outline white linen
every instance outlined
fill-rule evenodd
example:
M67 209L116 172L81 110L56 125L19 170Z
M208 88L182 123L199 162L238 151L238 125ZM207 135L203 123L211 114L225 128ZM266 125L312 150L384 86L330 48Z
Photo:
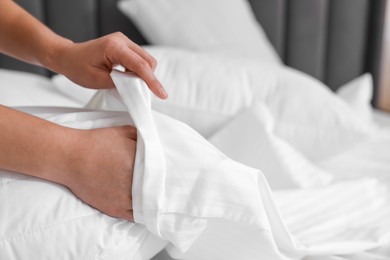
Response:
M390 127L385 127L380 130L371 138L360 143L353 148L344 153L335 156L321 162L320 164L323 168L332 173L337 180L353 179L360 178L364 176L375 177L386 183L390 184L390 154L389 150L390 146Z
M389 225L390 210L387 206L390 199L388 183L362 179L340 182L318 189L305 189L275 192L277 202L283 214L280 214L268 185L261 172L230 160L193 131L182 124L155 113L150 118L147 104L143 103L144 108L133 114L135 101L139 99L148 100L137 95L146 93L136 88L129 87L134 80L118 72L113 72L113 78L121 97L114 93L105 92L112 98L105 98L105 106L118 106L118 102L122 99L133 118L138 114L146 115L147 120L154 120L158 131L159 139L154 137L150 158L161 158L160 162L144 160L145 166L140 167L136 163L135 174L139 175L133 185L144 188L132 192L138 202L134 205L136 221L143 223L154 234L170 241L168 248L171 255L183 259L298 259L304 256L352 254L371 249L389 243ZM154 165L164 165L159 146L163 148L166 168L156 176ZM145 137L156 130L141 127L139 136ZM147 150L147 144L137 151L137 157L145 159L143 152ZM150 171L138 171L148 167L152 167ZM368 208L366 204L375 200ZM359 216L376 216L370 218Z
M249 3L245 0L189 0L185 1L179 0L121 0L118 4L119 9L134 22L143 34L151 44L186 48L210 53L214 52L226 53L232 56L243 56L248 58L261 60L272 65L280 65L282 63L278 55L268 40L262 28L255 18Z
M232 159L254 168L261 169L270 185L273 190L281 189L304 188L326 185L331 181L332 177L311 162L301 154L297 150L275 134L275 121L267 107L260 103L253 103L255 104L238 115L230 122L208 139L213 144Z
M125 260L132 259L149 259L163 248L167 244L148 232L140 225L109 217L83 203L64 187L53 183L16 173L0 170L0 259L14 260L21 259L59 259L63 260L86 259L109 259L116 260L121 259Z
M321 82L303 73L287 67L271 67L265 63L225 57L217 57L185 50L160 47L148 47L147 49L159 62L156 70L156 74L170 95L168 100L153 99L153 108L163 113L185 122L207 138L230 121L240 111L249 107L255 102L264 103L271 113L275 121L275 134L286 141L310 159L319 160L341 152L355 144L356 140L367 138L372 132L372 125L364 119L348 104L332 92Z
M112 76L119 92L107 91L104 106L125 109L129 112L71 112L63 115L59 110L53 112L33 110L42 117L66 126L87 129L135 123L139 131L133 187L134 210L136 222L146 225L134 224L108 217L82 203L62 186L17 174L1 172L0 201L0 216L1 230L0 257L6 259L42 258L42 252L50 258L73 259L143 259L150 257L169 241L167 249L171 255L184 259L300 259L305 256L309 259L321 256L330 259L339 254L362 254L374 260L379 254L368 255L367 251L390 243L389 212L390 191L389 182L381 182L363 177L356 180L341 180L334 184L319 188L283 190L272 193L261 171L233 162L186 125L150 110L148 92L145 85L139 80L119 72L113 72ZM383 140L390 139L384 131ZM142 250L144 245L149 251ZM64 246L59 248L58 243Z
M165 101L152 96L152 103L153 109L182 121L192 127L204 136L208 137L223 125L243 108L249 106L252 102L256 87L270 88L275 78L266 64L247 61L225 57L212 57L206 54L201 54L191 51L162 47L146 47L146 50L154 56L159 62L155 72L157 77L166 89L169 94L169 98ZM256 79L253 76L260 72Z
M81 107L85 106L86 102L83 103L79 98L81 92L84 93L89 92L92 90L82 89L80 87L74 88L59 88L51 82L51 80L45 77L30 73L3 69L0 69L0 104L8 106L41 106L74 107ZM90 99L94 92L89 95L88 99Z
M383 111L377 109L373 109L372 116L373 114L373 121L378 125L384 127L390 127L390 114L389 112Z
M308 158L314 161L319 161L344 151L355 145L359 141L369 137L375 133L375 127L361 118L351 107L333 93L327 86L315 79L301 72L286 68L275 75L276 85L269 89L265 97L265 102L269 108L275 119L275 133L289 143Z
M352 149L342 154L337 155L320 163L320 167L332 174L336 182L341 182L367 178L367 182L375 183L382 183L383 189L387 186L387 193L390 185L390 154L389 150L390 144L390 126L384 127L368 140L362 142ZM385 241L389 239L389 234L384 233L390 229L390 223L389 219L383 219L382 216L388 214L390 208L387 201L387 206L383 206L376 214L368 214L367 209L372 208L386 200L386 196L371 199L361 206L365 210L362 210L355 216L364 220L362 225L372 224L372 232ZM350 255L340 256L340 260L349 259L390 259L390 243L388 242L381 247L365 252L361 252ZM350 230L353 232L359 232L362 226L348 225L356 228ZM377 192L373 190L379 187L367 187L367 192ZM352 203L356 201L353 198Z
M371 135L373 129L371 122L366 116L371 108L369 103L371 83L369 74L360 77L343 86L348 91L340 91L341 98L332 93L324 84L300 72L287 68L271 68L265 63L219 56L212 56L191 51L157 46L146 46L146 50L150 52L159 62L156 71L156 76L162 83L169 93L169 100L161 100L152 96L152 105L153 109L177 119L187 124L207 138L210 137L227 124L241 111L246 109L256 102L262 101L275 119L274 135L300 151L304 156L314 160L320 160L344 151L355 144L357 140L364 139ZM53 81L57 88L63 92L67 90L84 90L62 76L56 76ZM79 94L85 104L88 96ZM114 109L124 111L123 107Z
M139 260L151 258L165 246L166 242L156 237L139 225L109 217L83 203L68 190L60 185L38 179L21 174L0 170L0 259L70 259L101 259L124 260L135 259ZM73 116L92 119L97 115L97 121L109 116L103 112L96 114L92 111L80 110L96 91L83 89L74 84L60 86L53 84L51 80L45 77L29 73L0 69L0 104L10 106L25 106L16 108L55 122L55 118L63 120Z
M358 115L364 120L368 122L372 122L372 108L371 103L373 96L373 80L371 74L367 73L347 83L340 87L337 91L337 95L347 102Z
M57 74L53 76L52 75L51 82L56 91L61 95L77 103L78 107L85 107L89 100L94 96L97 91L96 89L90 89L82 87L77 84L73 82L63 75L59 74Z

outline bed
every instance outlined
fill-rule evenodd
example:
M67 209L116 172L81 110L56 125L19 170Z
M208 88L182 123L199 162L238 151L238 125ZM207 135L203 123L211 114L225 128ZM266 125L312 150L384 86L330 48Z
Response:
M213 12L204 13L203 22L190 24L200 30L210 23L224 30L220 35L229 53L237 52L238 57L228 56L210 39L214 34L199 34L209 46L198 45L180 26L180 16L168 21L167 17L173 10L166 7L164 1L146 1L138 6L123 0L118 10L118 1L17 1L57 32L76 41L83 41L120 30L138 43L144 45L160 61L156 73L171 94L168 104L152 98L153 113L139 104L159 127L166 128L161 135L161 144L145 139L145 146L162 147L168 160L166 178L159 183L153 179L155 193L145 191L143 195L160 205L156 197L164 182L166 204L171 203L161 216L146 215L139 218L141 225L114 220L82 205L65 188L39 182L21 175L2 174L1 184L27 192L30 188L43 201L47 195L38 192L43 188L54 197L67 203L54 208L50 202L38 213L32 210L30 215L2 227L5 258L22 259L32 253L28 249L40 247L35 256L62 254L60 259L145 259L164 260L173 257L180 259L272 259L328 260L333 259L386 259L390 257L390 229L388 204L390 197L389 172L390 117L385 113L373 110L371 103L375 103L381 58L380 49L386 1L264 0L250 0L248 7L239 1L200 1L189 9L174 1L184 14L207 7L230 6L230 12L221 14L217 23ZM123 91L123 82L137 86L143 85L136 79L114 72L113 77L123 104L118 103L118 94L82 89L60 75L1 56L0 60L2 89L1 98L2 103L64 125L76 127L105 126L112 123L125 122L129 112L134 124L153 136L154 132L138 115L131 112L137 102ZM173 152L171 147L178 147L203 164L207 175L217 171L212 165L218 163L220 174L225 174L226 183L192 176L193 172L199 171L198 166ZM198 186L190 194L174 188L179 175L177 168L189 173L189 178L179 180L191 187ZM241 203L230 197L221 199L217 193L225 190L230 186L238 197L249 199ZM168 133L175 131L179 135L190 136L195 140L184 147ZM28 221L55 223L27 233L29 227L36 225ZM243 23L260 34L259 39L242 29ZM13 206L5 205L1 216L12 216ZM239 16L240 11L247 13L246 6L254 15L254 20ZM228 169L235 169L243 175L242 180L238 182ZM154 7L162 12L154 23L150 11ZM263 47L257 52L257 46L236 47L253 41ZM180 123L161 114L168 115L191 126L199 135ZM205 205L224 208L220 211L206 212ZM178 193L185 199L185 205L176 205ZM222 186L211 193L210 182ZM93 257L85 247L97 247ZM133 96L143 97L144 92L134 90ZM208 153L209 158L198 158L198 153ZM183 33L182 37L175 37L175 29ZM263 31L258 32L256 21L260 22ZM236 241L231 236L246 234ZM173 32L164 31L164 26L171 27ZM7 190L2 188L3 198L7 197ZM230 162L225 155L242 164ZM248 51L256 60L247 59ZM57 245L66 243L62 252ZM31 96L19 94L30 90ZM81 230L91 231L88 237ZM184 163L171 164L175 159ZM225 154L220 156L215 147ZM17 71L32 72L40 76ZM57 230L52 233L40 230ZM27 188L19 187L24 182Z

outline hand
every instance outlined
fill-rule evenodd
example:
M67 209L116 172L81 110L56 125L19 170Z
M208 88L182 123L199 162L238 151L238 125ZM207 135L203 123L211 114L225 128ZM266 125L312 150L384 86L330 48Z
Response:
M93 40L81 43L64 42L57 46L55 54L51 54L51 67L53 70L63 74L76 83L84 87L98 89L111 88L115 87L110 75L112 68L116 65L121 65L129 71L133 72L143 79L154 94L163 99L167 99L167 94L160 82L156 78L154 74L154 70L157 64L156 60L142 48L133 42L124 35L118 32Z
M18 172L64 185L68 187L75 195L88 204L108 215L133 221L132 206L132 180L136 147L136 128L129 126L125 126L86 130L64 127L22 112L5 107L0 105L0 146L7 149L0 149L0 168L11 171Z
M88 130L80 130L79 137L76 138L77 144L69 171L66 178L60 182L65 185L79 198L91 206L110 216L133 221L132 200L132 182L133 170L136 148L136 128L129 126L116 127Z
M163 99L167 98L167 94L161 84L156 78L153 71L157 64L155 59L149 55L146 51L119 32L115 33L93 40L82 43L75 43L56 34L31 15L21 8L13 1L4 1L0 0L0 40L0 51L12 56L30 63L46 67L51 70L63 74L76 83L84 87L100 89L107 88L115 88L114 84L109 75L112 69L116 65L121 65L129 71L133 72L143 79L155 95Z

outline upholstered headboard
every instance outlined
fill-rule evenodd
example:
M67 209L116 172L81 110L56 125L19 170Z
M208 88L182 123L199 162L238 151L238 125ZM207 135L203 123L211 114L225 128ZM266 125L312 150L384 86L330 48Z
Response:
M379 67L385 5L388 0L249 0L257 18L264 28L269 38L287 65L294 67L316 77L335 89L342 84L367 71L372 73L377 82ZM145 40L132 23L117 10L116 6L117 0L16 0L24 7L58 33L76 41L83 41L116 31L121 31L140 44L146 44ZM21 63L1 55L0 60L0 67L36 72L45 75L49 74L44 69Z

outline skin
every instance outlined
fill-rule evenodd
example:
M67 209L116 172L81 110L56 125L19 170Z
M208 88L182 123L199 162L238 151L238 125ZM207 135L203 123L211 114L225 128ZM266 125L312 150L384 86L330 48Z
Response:
M130 126L126 126L88 130L81 130L63 127L30 115L0 105L0 168L22 173L65 185L78 197L86 203L108 215L133 221L132 204L132 178L136 144L136 129ZM30 63L45 67L55 72L63 74L76 83L85 87L99 89L115 87L109 75L114 65L121 65L140 76L155 95L163 99L168 97L161 84L156 78L153 71L157 64L156 60L145 51L121 33L115 33L83 43L75 43L56 34L25 11L11 0L0 0L0 52Z

